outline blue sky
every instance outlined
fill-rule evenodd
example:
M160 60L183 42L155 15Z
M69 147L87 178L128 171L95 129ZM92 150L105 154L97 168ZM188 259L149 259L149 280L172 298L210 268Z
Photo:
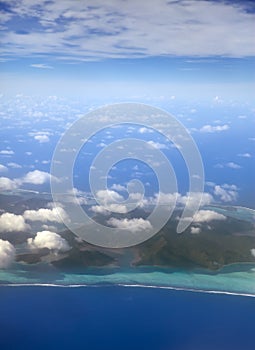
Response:
M50 192L50 180L64 186L65 196L62 204L67 219L76 222L69 209L73 204L71 194L64 181L72 178L76 189L71 189L79 203L95 204L95 200L102 200L89 209L91 215L105 212L105 203L110 209L118 207L122 214L128 209L117 201L127 196L126 188L130 179L139 179L144 185L145 195L139 205L156 205L158 200L165 205L173 202L173 194L177 194L177 204L183 206L187 202L190 178L205 185L204 194L201 188L193 193L192 205L198 203L203 194L202 204L218 203L228 205L239 205L255 208L254 197L254 175L255 49L255 38L254 34L255 12L254 1L167 0L111 0L107 1L97 0L80 1L76 0L9 0L0 2L1 33L0 72L1 85L0 90L0 139L0 192L38 191L40 197L43 192ZM161 108L175 116L185 128L185 133L174 135L175 148L163 137L140 126L126 130L112 128L89 139L87 152L78 154L73 174L55 176L51 173L52 157L61 137L71 125L85 115L88 121L87 130L101 119L89 117L86 113L102 105L125 101L142 103ZM104 150L109 143L131 135L142 138L147 145L166 155L176 174L178 189L161 192L156 179L157 169L162 169L162 164L155 159L153 173L146 165L133 161L111 168L110 173L101 177L108 180L108 190L93 192L87 175L96 154ZM31 216L42 224L40 229L48 229L57 233L58 227L51 225L52 209L50 202L48 208L41 208L34 212L19 214L0 212L0 223L11 232L16 230L18 222L22 230L28 230L27 221L31 227L31 234L35 234L39 224L33 227ZM205 175L188 172L187 164L193 165L194 153L186 152L186 160L182 153L182 144L192 136L201 154ZM159 113L153 112L149 115L144 112L146 119L155 118L153 126L165 136L172 124ZM76 144L73 148L68 145L59 149L61 167L71 169L66 165L70 154L80 151ZM78 138L85 129L75 130L72 139ZM163 176L167 184L173 184L165 170ZM142 220L146 231L150 222ZM139 200L138 193L134 192L132 199ZM115 114L121 117L126 116L125 111ZM107 122L112 123L112 119L106 114Z
M223 95L228 98L232 97L251 100L254 96L254 69L255 41L252 28L255 20L254 6L252 1L195 1L191 0L167 1L160 0L143 2L114 0L105 2L101 1L21 1L0 2L2 40L1 59L2 93L7 94L21 93L43 95L52 94L81 97L98 95L111 98L116 95L121 99L144 95L176 95L186 98L209 98L215 95Z
M254 67L255 59L255 38L253 32L255 14L253 1L207 1L184 0L124 1L116 0L106 1L53 1L11 0L0 2L1 20L1 100L3 108L1 114L2 158L1 163L6 188L16 188L20 185L25 187L41 185L32 177L37 174L44 185L49 178L50 162L54 148L62 133L75 120L97 106L118 101L130 101L146 103L163 108L177 117L189 131L199 146L204 161L208 191L221 193L218 198L230 198L230 202L235 200L239 191L242 204L252 205L251 190L253 184L255 85ZM222 186L217 191L215 186Z

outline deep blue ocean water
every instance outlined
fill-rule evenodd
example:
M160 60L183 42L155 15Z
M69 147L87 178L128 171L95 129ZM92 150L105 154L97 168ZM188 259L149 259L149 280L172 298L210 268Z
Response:
M47 287L0 287L0 350L25 349L87 349L95 350L100 349L123 350L127 349L166 350L250 350L254 350L255 334L254 330L255 318L255 298L240 296L211 294L159 289L111 286L67 288Z

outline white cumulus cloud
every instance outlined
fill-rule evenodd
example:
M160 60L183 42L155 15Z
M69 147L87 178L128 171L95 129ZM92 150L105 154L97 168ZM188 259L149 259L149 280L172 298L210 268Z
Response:
M17 188L18 186L17 182L14 180L12 180L6 177L0 177L0 191L11 190L13 190Z
M209 222L213 220L226 220L226 217L223 215L214 211L210 210L199 210L193 217L193 221L196 222L200 223L205 222Z
M0 232L5 232L20 231L24 231L30 228L29 225L26 224L23 216L22 215L18 215L11 213L3 213L0 217Z
M119 192L123 191L125 191L128 189L124 186L119 184L113 184L111 187L112 190L121 191Z
M126 218L122 219L112 218L107 221L107 223L115 228L127 230L133 233L141 231L148 230L152 229L152 226L149 220L146 220L142 218L138 218L128 219Z
M34 137L34 139L40 143L45 143L50 141L49 137L51 134L47 131L38 131L34 132L30 132L29 135L30 136Z
M220 198L221 201L226 202L232 202L237 200L238 196L238 189L236 185L222 184L224 185L215 185L214 190L214 195Z
M142 127L138 129L138 132L142 134L149 133L153 133L154 131L153 130L146 127Z
M47 248L55 252L63 252L67 251L71 249L67 241L58 234L54 232L48 231L42 231L37 233L35 237L36 238L30 238L27 240L28 246L32 249L38 249Z
M104 202L119 201L123 200L123 197L120 195L115 191L110 190L106 189L108 190L101 190L96 193L96 197L99 199L103 200Z
M23 217L27 220L31 221L52 222L62 223L64 219L64 221L68 220L68 216L64 209L60 207L55 207L51 209L45 208L41 208L37 210L27 210L23 213Z
M175 203L180 197L179 193L166 193L160 192L155 194L155 201L157 204L157 201L159 205L171 205Z
M9 267L10 264L14 261L15 257L15 249L13 245L9 242L5 240L0 239L0 267L1 269Z
M255 248L252 248L251 251L252 256L255 257Z
M50 181L51 175L48 173L43 171L35 170L30 172L29 172L20 180L22 184L23 183L28 183L38 185L40 185Z
M49 142L50 139L49 138L47 135L36 135L35 134L34 139L40 143L44 143Z
M128 211L127 207L125 205L116 203L109 203L105 205L95 205L91 206L90 210L94 212L94 213L105 214L109 214L110 212L121 213L127 213Z
M201 228L199 227L197 227L191 226L190 230L192 234L199 234L201 232Z
M0 190L11 190L15 189L19 187L23 184L26 184L41 185L50 181L50 179L54 180L55 181L59 181L56 177L52 177L50 173L38 170L34 170L34 171L29 172L24 176L20 178L12 179L5 177L0 177Z
M156 142L152 140L151 140L147 142L147 144L154 148L159 149L168 149L167 145L162 143Z
M196 207L198 202L200 201L200 206L203 206L211 204L213 202L213 198L212 195L206 192L203 193L199 192L194 192L190 193L186 194L188 195L181 196L179 197L178 202L183 205L186 205L191 208L194 207Z

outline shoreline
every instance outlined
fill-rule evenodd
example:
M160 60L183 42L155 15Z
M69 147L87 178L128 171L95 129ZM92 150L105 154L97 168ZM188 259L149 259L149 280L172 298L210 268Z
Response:
M68 285L62 284L37 283L17 283L11 284L0 284L0 288L3 287L41 287L64 288L107 288L111 287L136 288L164 289L165 290L180 291L196 293L214 294L238 296L255 298L255 294L247 293L242 293L226 291L214 290L207 290L191 288L187 288L167 286L148 285L140 284L110 284L72 284Z
M253 282L255 275L255 271L254 264L243 264L240 266L247 268L237 271L237 264L227 265L228 268L217 273L206 273L202 270L190 271L185 271L171 270L171 274L167 268L153 270L144 268L140 272L132 269L127 270L109 269L107 275L105 269L91 270L86 274L72 274L50 275L46 275L42 278L31 279L29 270L20 279L13 270L11 274L6 273L0 274L0 287L27 287L25 286L34 287L60 287L64 288L91 287L112 287L116 286L149 288L188 291L215 294L240 295L245 296L255 297L255 290Z

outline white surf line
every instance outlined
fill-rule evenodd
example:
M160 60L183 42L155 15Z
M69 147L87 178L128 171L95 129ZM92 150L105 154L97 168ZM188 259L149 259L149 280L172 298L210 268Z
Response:
M68 285L60 284L38 283L28 283L30 284L22 283L16 283L14 284L0 284L0 287L47 287L70 288L76 288L91 287L95 288L106 287L115 287L113 286L136 288L144 288L163 289L192 292L195 293L218 294L223 294L228 295L248 297L255 297L255 294L245 293L232 292L216 290L207 290L191 288L187 288L167 286L148 285L132 284L121 284L123 283L115 284L111 283L99 284L66 284Z
M145 285L139 285L119 284L119 286L128 287L135 287L150 288L167 289L181 291L196 292L200 293L215 294L222 294L238 296L242 296L255 297L255 294L246 293L232 292L216 290L207 290L191 288L174 287L170 286L165 286Z

